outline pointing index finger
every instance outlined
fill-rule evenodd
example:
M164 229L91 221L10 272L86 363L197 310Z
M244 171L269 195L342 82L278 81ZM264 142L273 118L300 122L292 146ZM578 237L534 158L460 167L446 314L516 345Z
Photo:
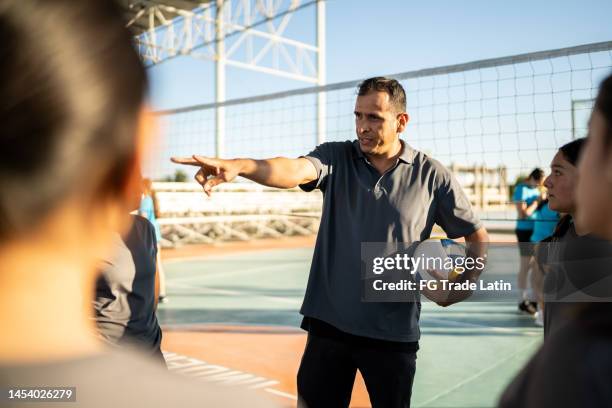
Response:
M201 167L203 165L202 164L192 157L171 157L171 161L178 164L189 165Z

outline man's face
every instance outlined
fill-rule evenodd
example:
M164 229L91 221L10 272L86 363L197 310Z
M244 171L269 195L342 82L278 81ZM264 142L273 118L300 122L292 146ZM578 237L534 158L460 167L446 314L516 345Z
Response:
M373 155L381 155L386 153L391 150L400 132L404 130L408 117L405 112L397 112L394 107L390 104L389 93L373 91L365 95L357 97L355 108L355 117L356 131L360 147L363 153Z

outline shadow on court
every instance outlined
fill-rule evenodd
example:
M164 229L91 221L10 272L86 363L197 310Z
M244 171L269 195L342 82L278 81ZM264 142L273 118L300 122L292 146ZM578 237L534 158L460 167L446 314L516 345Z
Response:
M226 253L221 256L202 259L174 259L166 264L169 303L160 305L158 315L164 331L163 348L177 359L172 369L205 381L233 382L246 387L256 388L289 406L295 406L296 385L295 378L306 339L305 333L298 328L302 318L298 312L306 286L312 252L311 248L285 248L245 253ZM493 406L504 387L541 343L542 331L535 327L531 318L517 314L515 303L463 303L444 309L430 302L424 302L421 317L422 334L418 356L412 403L413 407L484 407ZM363 380L357 378L351 406L355 407L370 406ZM497 271L513 280L513 270Z

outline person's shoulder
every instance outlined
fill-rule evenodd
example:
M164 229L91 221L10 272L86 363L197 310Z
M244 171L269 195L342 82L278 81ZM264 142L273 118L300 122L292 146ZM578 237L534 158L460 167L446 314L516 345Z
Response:
M346 140L344 141L332 141L323 143L316 147L323 149L326 149L331 152L351 152L356 147L354 141Z
M541 194L541 192L539 188L535 186L527 186L527 189L530 195L535 196L540 196Z
M349 140L344 140L346 141L332 141L324 142L318 145L317 145L315 149L345 149L350 148L353 146L354 142Z
M354 142L349 140L344 141L335 141L325 142L319 145L317 145L313 151L304 157L314 157L319 159L325 164L335 164L343 162L348 157L353 157L359 154L356 149L359 149L358 144L356 147Z
M342 148L344 149L353 147L356 143L356 141L346 140L344 141L335 141L325 142L324 144L328 145L333 148Z
M438 185L450 183L452 175L452 171L438 160L419 150L410 147L411 151L413 166L419 168L421 172L432 175Z
M151 239L151 237L155 237L155 228L151 221L146 218L136 214L131 215L133 223L129 236L138 239L145 242Z
M412 161L414 165L428 166L436 170L446 172L451 172L446 165L442 164L437 158L433 157L427 153L407 145L407 149L409 149L409 152L412 157Z
M97 355L66 361L62 361L46 364L35 364L27 366L0 367L0 373L12 376L8 383L23 381L34 384L35 382L52 386L64 386L68 384L76 388L77 401L73 406L93 408L111 406L115 408L139 406L216 407L268 407L273 405L259 395L247 392L235 386L218 386L208 383L201 383L194 380L172 374L158 362L134 352L113 349Z
M141 216L137 214L132 214L133 227L143 234L147 234L152 231L153 233L154 231L154 227L150 220L149 220L145 217Z
M527 185L522 182L520 182L515 185L513 195L513 200L516 201L524 201L526 193L526 191Z

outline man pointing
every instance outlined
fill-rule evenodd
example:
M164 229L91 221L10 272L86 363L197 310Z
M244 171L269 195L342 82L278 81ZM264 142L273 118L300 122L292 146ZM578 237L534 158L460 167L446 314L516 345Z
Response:
M394 79L378 77L364 80L359 87L355 107L356 141L322 143L306 156L294 159L280 157L264 160L242 159L224 160L194 156L190 158L172 158L175 163L200 166L195 178L209 195L214 186L232 180L239 175L267 186L282 188L300 187L307 192L319 188L324 195L323 210L304 301L300 312L303 316L302 328L308 331L308 339L298 374L299 405L313 407L348 407L356 373L359 369L366 384L373 407L409 407L418 350L420 303L362 302L361 257L361 242L410 243L428 238L435 223L441 226L450 238L464 237L469 245L488 242L488 235L474 214L462 189L449 171L438 162L411 147L399 138L409 119L406 109L406 97L403 87ZM470 294L427 293L428 297L445 306L462 300Z

